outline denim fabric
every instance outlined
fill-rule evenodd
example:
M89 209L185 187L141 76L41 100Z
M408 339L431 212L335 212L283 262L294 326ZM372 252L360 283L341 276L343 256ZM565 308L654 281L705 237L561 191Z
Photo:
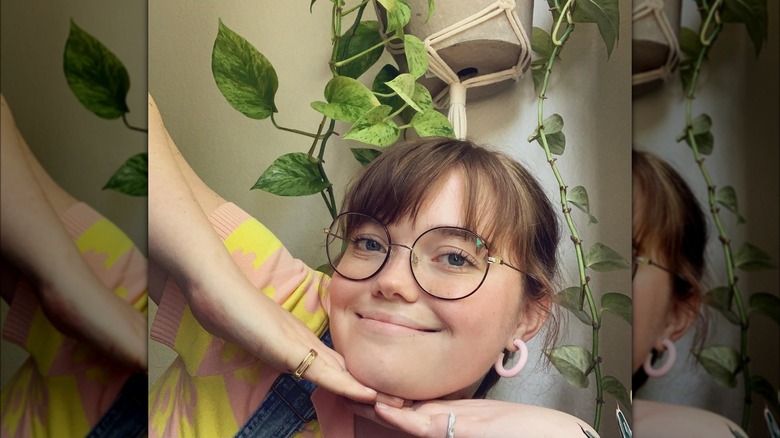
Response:
M148 418L147 414L148 408L148 376L144 373L137 373L130 376L124 384L117 398L109 409L101 418L86 437L89 438L133 438L146 436L148 429Z
M310 398L316 387L313 383L304 380L296 381L288 374L281 374L274 383L271 390L259 408L252 414L248 420L235 436L237 438L286 438L291 437L301 430L308 422L316 418L316 413ZM320 340L330 348L333 348L330 332L326 331Z

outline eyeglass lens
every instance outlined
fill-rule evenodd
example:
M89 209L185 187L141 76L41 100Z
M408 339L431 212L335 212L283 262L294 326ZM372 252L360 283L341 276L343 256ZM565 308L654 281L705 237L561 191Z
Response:
M488 268L488 251L485 244L478 235L465 229L449 227L439 227L427 231L417 238L412 247L410 258L411 270L419 286L429 294L444 299L456 299L465 297L476 291L485 279ZM368 216L356 213L346 213L338 217L329 230L326 241L328 257L331 264L340 275L353 280L363 280L371 277L381 270L389 258L392 251L398 251L406 245L391 244L389 235L385 227L376 220Z

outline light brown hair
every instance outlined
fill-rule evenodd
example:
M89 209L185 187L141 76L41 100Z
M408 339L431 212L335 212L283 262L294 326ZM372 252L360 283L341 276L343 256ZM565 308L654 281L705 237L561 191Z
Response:
M704 214L692 191L680 175L666 162L647 152L632 151L633 190L632 214L633 218L632 235L633 245L639 256L654 250L660 259L656 261L673 271L673 296L677 305L702 317L696 327L696 338L700 343L704 335L706 325L700 307L704 293L702 281L705 265L705 249L707 241L707 227Z
M430 137L396 144L389 148L366 168L350 185L345 196L342 212L356 212L374 216L387 226L407 216L414 220L429 198L436 194L453 171L463 172L465 189L463 226L486 238L492 254L499 255L524 272L522 288L525 294L524 302L549 315L545 341L548 345L556 339L558 326L555 316L548 307L554 294L557 269L557 246L559 239L558 219L550 201L532 174L519 163L503 153L488 150L469 141ZM481 396L498 379L492 369L475 396Z

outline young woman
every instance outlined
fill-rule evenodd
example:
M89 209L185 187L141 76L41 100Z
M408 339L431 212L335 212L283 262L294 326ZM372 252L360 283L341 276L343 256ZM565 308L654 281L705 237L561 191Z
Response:
M165 129L156 106L150 98L150 258L170 275L162 292L151 290L160 305L151 336L175 349L179 355L150 393L150 436L291 436L297 433L330 436L542 436L584 436L584 430L594 433L584 421L551 409L480 399L505 369L506 353L520 350L522 363L526 342L537 333L550 314L558 234L555 212L535 179L514 160L463 141L435 138L402 143L388 149L350 185L340 216L323 233L334 274L331 278L292 258L277 239L257 221L210 190L185 162ZM286 371L320 386L310 398L316 420L304 413L266 415L270 401L281 396ZM297 416L302 429L275 433Z
M701 282L705 266L704 253L707 240L707 227L703 213L695 197L681 176L667 163L649 153L634 151L632 156L633 188L632 206L634 259L633 272L633 299L634 309L633 342L633 436L706 437L722 437L747 436L735 423L717 414L692 407L643 400L640 389L649 377L659 377L669 371L677 356L674 343L698 322L703 327L705 321L699 321L704 290ZM704 338L700 332L698 338Z

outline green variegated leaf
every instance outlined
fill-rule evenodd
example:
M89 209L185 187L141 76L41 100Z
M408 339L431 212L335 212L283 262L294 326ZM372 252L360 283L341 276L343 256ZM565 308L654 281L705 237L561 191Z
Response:
M572 15L575 22L590 23L596 23L607 50L608 58L617 43L619 36L619 0L576 0Z
M598 223L597 219L590 213L589 208L589 201L587 192L584 186L577 186L567 192L566 198L568 202L587 214L589 218L588 224Z
M276 73L272 65L258 50L242 37L231 30L220 19L218 32L212 52L212 72L218 88L231 106L248 117L254 119L265 119L278 110L275 106L274 99L278 86L278 81Z
M420 137L425 137L436 136L441 137L454 138L454 131L448 119L443 115L434 109L430 109L416 114L412 119L411 124L412 126Z
M565 345L551 349L545 349L544 353L553 365L571 385L580 388L586 388L590 384L586 372L590 371L593 363L590 352L578 345Z
M697 135L698 134L702 134L710 131L712 125L712 121L709 115L705 114L701 114L694 119L691 126L693 134Z
M327 102L314 102L311 104L312 108L328 117L339 121L352 122L356 121L373 108L378 107L380 104L378 99L370 90L357 80L343 76L336 76L327 83L324 94Z
M584 435L585 436L588 438L598 438L598 437L590 432L591 431L586 430L580 425L578 424L580 428Z
M562 130L554 133L545 135L550 152L555 155L562 155L565 151L565 136ZM543 148L541 137L536 140Z
M379 156L381 155L381 152L374 149L366 148L351 148L350 150L355 158L361 165L366 166Z
M426 53L424 44L420 39L413 35L404 35L404 51L410 74L416 79L424 75L428 68L428 58Z
M709 155L712 153L714 142L713 136L710 130L712 123L711 118L706 114L701 114L694 119L691 124L691 131L694 137L699 153L705 155ZM689 146L692 146L688 134L687 127L677 138L677 142L684 139Z
M420 112L422 110L413 99L415 91L415 78L411 75L407 73L399 75L385 84L391 89L409 105L417 111Z
M532 27L532 50L546 61L551 55L554 49L554 45L552 42L551 35L546 31L537 27Z
M621 255L609 247L599 242L598 242L593 245L585 256L585 263L587 267L596 271L603 272L629 268L628 264Z
M767 39L768 29L768 23L767 0L725 0L722 10L722 18L724 22L737 23L744 23L755 49L756 55L760 53L764 43Z
M631 410L631 401L628 392L623 384L614 376L607 375L602 377L601 381L604 392L609 394L616 398L619 403L625 408Z
M755 392L765 399L775 410L780 411L780 402L778 399L778 393L769 381L760 375L753 374L750 379L752 392Z
M379 94L386 95L395 92L385 84L392 80L400 74L400 73L396 67L390 64L386 64L377 74L372 83L372 91ZM392 112L399 110L404 105L404 101L398 95L394 94L391 96L377 96L380 103L392 107Z
M689 57L693 58L697 57L703 47L697 32L687 27L682 27L680 33L680 38L679 42L681 50Z
M536 60L531 63L530 68L531 70L535 93L541 93L544 80L546 72L546 60Z
M601 304L602 312L607 311L612 313L622 318L630 325L632 324L632 298L622 293L617 293L613 292L602 295L601 300Z
M97 39L80 28L71 19L70 26L70 32L65 46L63 64L64 73L69 87L81 104L90 111L102 118L113 119L120 117L129 111L126 102L126 98L130 85L130 80L127 70L119 59Z
M716 202L723 206L732 212L737 216L737 222L741 224L746 222L744 218L739 214L738 207L737 197L736 192L733 187L729 186L725 186L718 190L715 198Z
M775 269L776 266L769 255L759 248L749 243L744 243L737 251L734 255L734 262L736 267L744 271L757 271Z
M385 147L394 143L398 140L400 133L399 127L391 120L386 118L390 115L391 108L385 105L381 105L372 109L362 117L345 133L344 138L360 141L369 144L380 147Z
M260 189L281 196L304 196L318 193L331 185L323 181L315 158L311 157L304 153L295 153L282 154L263 173L251 189Z
M731 289L728 287L718 287L706 293L704 297L705 303L713 308L723 315L727 320L736 325L740 325L740 318L734 311L730 309L731 299Z
M558 114L553 114L545 119L543 122L543 127L546 134L551 134L559 132L563 129L564 123L562 117Z
M114 174L103 188L117 191L132 196L147 196L148 192L148 158L147 153L139 153L129 158Z
M409 22L411 15L411 10L410 6L406 0L378 0L381 5L386 9L386 33L391 34L397 30L403 30L403 27Z
M338 41L336 51L336 61L342 61L367 50L383 41L379 28L379 22L372 20L366 21L361 21L355 31L354 35L350 36L348 30ZM377 62L384 50L384 46L380 46L364 55L336 69L338 75L350 77L356 79L358 78Z
M591 326L593 321L590 314L581 308L581 287L569 287L560 292L556 293L554 297L555 302L569 311L585 324Z
M679 65L679 69L682 89L685 94L689 94L691 91L690 89L693 85L692 81L693 79L694 67L692 62L688 61L682 61ZM678 139L678 142L682 140L683 139Z
M431 95L427 88L418 82L415 82L414 94L412 98L419 108L420 108L424 111L433 110L434 108Z
M739 353L734 348L727 346L712 346L697 350L692 351L698 361L713 378L717 382L725 387L734 388L737 384L736 374L740 367Z
M750 311L751 313L756 312L763 314L770 318L780 325L780 299L778 296L763 292L754 293L750 296L749 301Z

